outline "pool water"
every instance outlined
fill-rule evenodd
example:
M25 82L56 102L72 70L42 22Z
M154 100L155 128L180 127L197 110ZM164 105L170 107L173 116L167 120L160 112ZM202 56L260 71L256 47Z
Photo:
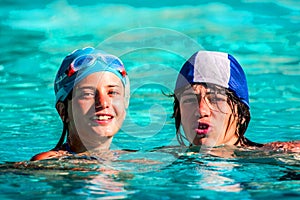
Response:
M246 136L255 142L287 141L300 139L300 88L298 83L300 76L300 4L295 0L257 1L253 0L227 1L182 0L174 1L122 1L118 0L102 1L89 0L84 2L76 0L30 2L18 0L0 2L0 43L2 47L2 55L0 59L0 152L2 156L0 160L0 199L54 199L187 199L300 199L300 153L285 153L250 151L235 151L235 157L227 158L213 156L203 151L196 153L184 148L178 147L172 115L172 100L162 93L171 93L174 88L176 76L185 60L198 50L224 51L233 54L244 68L248 81L252 117ZM51 149L59 139L62 128L62 124L54 107L53 79L64 56L74 50L85 46L94 46L116 55L122 59L130 76L131 86L131 99L125 122L120 132L115 136L112 146L113 151L128 149L136 152L114 155L112 159L97 160L82 158L55 160L32 163L28 161L34 154ZM222 154L233 151L224 147L215 150ZM20 161L26 161L21 164L14 164ZM162 145L170 148L161 149Z

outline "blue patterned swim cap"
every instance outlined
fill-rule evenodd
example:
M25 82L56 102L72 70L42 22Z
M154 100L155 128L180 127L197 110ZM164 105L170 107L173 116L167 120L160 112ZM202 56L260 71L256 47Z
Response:
M185 63L181 69L176 82L175 91L184 87L189 84L202 83L210 83L218 85L228 89L234 92L237 97L250 109L249 98L247 82L245 74L242 68L236 59L232 55L225 53L221 52L207 51L198 51L189 58Z
M56 97L56 103L59 101L64 101L75 85L89 75L96 72L104 71L108 71L114 74L121 79L124 87L129 87L129 82L128 77L123 64L119 58L115 56L91 47L87 47L85 48L76 50L72 52L72 53L65 57L57 73L54 84L54 88Z

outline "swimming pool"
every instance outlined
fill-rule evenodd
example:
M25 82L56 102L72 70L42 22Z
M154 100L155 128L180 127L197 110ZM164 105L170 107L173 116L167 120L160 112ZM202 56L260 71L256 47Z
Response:
M174 87L176 75L182 64L191 54L200 49L223 51L232 53L242 65L247 75L250 97L252 119L246 135L251 140L261 142L300 140L300 89L298 82L300 75L299 43L300 27L300 7L297 1L262 1L248 0L231 3L227 1L198 1L186 0L157 2L145 1L104 1L100 4L90 0L84 3L80 1L56 1L48 0L41 3L32 3L16 1L1 1L0 23L2 54L0 61L0 122L1 126L0 141L1 164L7 163L7 168L1 168L1 199L59 198L70 199L198 199L264 199L296 199L300 197L299 154L265 154L261 152L242 152L235 158L226 159L210 156L204 153L192 154L183 149L175 147L159 152L158 147L176 145L175 130L172 117L172 99L163 95L161 91L171 92ZM127 118L121 131L115 136L112 148L137 150L137 152L121 156L113 161L96 161L85 162L81 159L74 161L42 163L17 168L11 167L11 162L28 160L34 154L47 150L55 145L60 135L62 126L54 107L53 79L59 64L64 56L75 48L84 46L96 46L121 57L125 64L131 79L131 100ZM73 169L79 166L87 170Z

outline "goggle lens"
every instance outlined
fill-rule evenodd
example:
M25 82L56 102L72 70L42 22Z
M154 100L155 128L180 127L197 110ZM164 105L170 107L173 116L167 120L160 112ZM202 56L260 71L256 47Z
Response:
M125 77L126 75L127 74L123 65L116 57L110 56L106 56L104 57L100 55L93 55L89 54L91 55L84 55L80 56L73 60L66 72L66 73L69 77L73 75L78 71L85 68L89 67L95 64L96 61L99 60L103 62L107 65L112 68L114 68L118 71L119 71L122 76Z

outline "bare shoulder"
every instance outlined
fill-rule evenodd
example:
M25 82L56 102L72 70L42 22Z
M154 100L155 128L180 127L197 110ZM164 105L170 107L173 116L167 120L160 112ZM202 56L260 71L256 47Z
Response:
M57 158L68 154L68 152L64 150L51 150L46 152L42 152L38 154L37 154L30 159L30 161L42 160L47 159L53 158Z
M265 144L264 143L264 147L262 148L266 148L272 150L287 152L300 152L300 141L291 141L285 142L275 141L277 142L273 142Z

